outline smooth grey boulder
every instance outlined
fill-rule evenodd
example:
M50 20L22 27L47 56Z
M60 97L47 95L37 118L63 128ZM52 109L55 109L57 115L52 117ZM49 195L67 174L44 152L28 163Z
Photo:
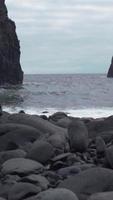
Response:
M43 119L36 115L31 115L20 113L16 114L13 114L8 117L8 120L11 124L11 122L13 123L17 123L31 126L37 129L42 133L43 133L47 134L45 133L56 134L54 133L61 134L66 134L66 130L63 128L57 126L53 124L48 121Z
M101 193L98 193L91 195L92 196L87 199L89 200L113 200L113 192L105 192Z
M64 189L51 189L47 190L43 192L42 192L36 196L35 196L31 198L27 198L26 200L78 200L77 196L72 192L70 190Z
M5 124L0 124L0 151L8 150L12 150L20 148L18 147L22 145L23 145L29 142L33 142L34 141L40 137L40 132L36 129L30 126L26 125L15 124L9 123L3 123Z
M106 160L110 167L113 168L113 145L112 145L106 149Z
M88 144L88 131L83 121L75 119L75 121L74 119L70 125L69 125L68 129L68 133L70 145L72 151L77 152L85 152L87 150Z
M5 151L0 152L0 164L2 164L9 159L14 158L25 158L26 154L27 153L23 150L19 149L15 150Z
M13 185L8 193L8 200L23 200L21 199L36 195L37 194L40 192L39 188L34 185L30 183L24 183L18 182L20 183L17 183Z
M88 131L89 135L89 138L95 138L97 136L101 136L102 138L102 132L105 133L110 132L112 131L113 133L113 116L112 116L105 118L101 118L93 120L88 123L87 124Z
M66 179L62 182L60 183L58 187L61 188L66 188L70 190L76 194L78 196L79 200L86 199L88 198L88 196L92 195L92 194L100 192L113 191L113 171L109 169L99 167L95 167L81 172L80 173L70 177Z
M0 200L7 200L5 199L1 197L0 196Z
M39 162L44 164L45 163L51 159L54 154L54 149L52 145L45 141L42 140L39 140L35 141L32 145L32 146L27 155L27 158L29 158L33 160L35 160Z
M57 112L55 113L48 118L56 122L59 120L64 118L67 117L67 114L63 112Z
M106 149L106 145L103 139L101 139L103 138L99 136L97 137L96 138L96 150L97 154L101 154L105 153Z
M21 182L26 182L31 183L37 186L42 190L47 190L47 189L49 186L49 182L44 176L35 174L31 174L31 175L25 177L21 179Z
M40 172L44 169L43 165L35 161L29 159L21 158L12 158L14 159L10 159L3 163L1 170L2 173L5 174L28 174L33 173L37 172L36 173Z

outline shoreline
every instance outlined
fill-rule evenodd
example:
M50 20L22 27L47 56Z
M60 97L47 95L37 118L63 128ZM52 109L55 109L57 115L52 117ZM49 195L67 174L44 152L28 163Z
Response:
M17 200L21 199L26 200L65 200L87 200L96 193L101 192L101 194L95 194L97 195L107 195L107 200L113 189L113 120L113 116L95 119L93 117L85 118L71 117L63 112L58 112L47 117L45 112L42 116L25 114L22 110L18 113L11 114L1 110L0 115L0 192L0 196L5 200Z

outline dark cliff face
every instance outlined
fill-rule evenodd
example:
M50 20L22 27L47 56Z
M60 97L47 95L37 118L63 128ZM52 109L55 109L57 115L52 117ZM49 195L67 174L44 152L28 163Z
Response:
M20 47L19 42L17 37L15 23L11 20L8 17L7 13L7 9L4 0L0 0L0 85L7 84L21 84L23 80L23 72L20 65Z
M113 56L112 58L110 67L108 71L107 77L112 78L113 78Z

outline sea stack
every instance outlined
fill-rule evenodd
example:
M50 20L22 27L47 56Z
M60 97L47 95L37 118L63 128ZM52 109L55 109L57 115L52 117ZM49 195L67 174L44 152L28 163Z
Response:
M8 84L12 84L14 85L18 84L22 84L23 80L23 72L21 68L20 61L20 46L18 38L16 32L16 28L15 24L12 20L8 18L8 14L7 9L5 4L5 0L0 0L0 85Z
M113 78L113 56L112 58L110 67L108 71L107 77L112 78Z

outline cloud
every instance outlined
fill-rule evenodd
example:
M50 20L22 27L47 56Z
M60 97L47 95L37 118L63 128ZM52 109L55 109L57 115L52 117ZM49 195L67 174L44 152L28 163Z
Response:
M113 22L113 0L55 0L24 0L20 2L20 0L6 0L7 5L10 17L16 22L18 35L21 42L22 50L22 63L30 69L30 65L35 66L35 70L36 72L37 62L41 67L41 69L45 70L47 63L51 69L54 65L58 69L59 69L65 66L69 67L69 71L72 65L74 69L74 65L78 66L78 69L83 65L88 58L90 65L93 61L95 66L98 62L102 63L99 60L99 56L103 55L103 60L105 61L107 55L111 55L113 50L112 46L113 40L112 38L113 34L113 28L112 30Z

